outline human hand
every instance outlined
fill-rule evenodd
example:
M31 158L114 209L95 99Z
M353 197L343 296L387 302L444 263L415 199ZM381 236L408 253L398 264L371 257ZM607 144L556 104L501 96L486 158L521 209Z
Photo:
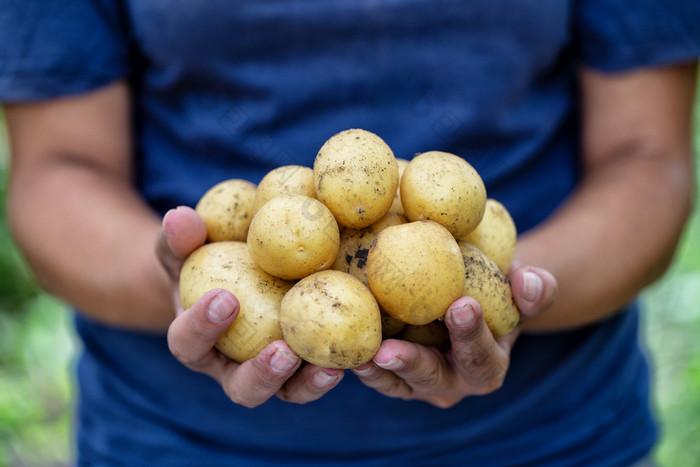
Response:
M502 384L509 366L511 349L520 331L519 327L503 337L495 339L483 320L481 307L477 301L469 297L462 297L451 305L444 319L450 335L451 348L445 353L435 348L395 339L384 340L373 361L352 370L364 384L387 396L411 400L422 400L443 408L451 407L469 395L483 395L497 390ZM539 268L514 264L509 276L515 301L521 313L521 322L542 312L552 304L556 297L558 288L556 280L549 272Z
M170 350L179 361L192 370L209 375L217 381L232 401L248 407L254 407L263 403L274 395L289 402L304 403L317 399L335 386L343 377L343 370L325 369L309 364L302 367L302 360L281 340L270 343L255 357L241 364L236 363L218 351L214 346L217 340L236 319L239 309L238 299L230 292L220 288L207 292L188 310L183 310L179 298L177 283L184 260L189 254L206 241L206 227L202 219L192 208L178 207L165 215L157 249L158 256L173 282L173 294L176 311L176 317L168 329L168 343Z

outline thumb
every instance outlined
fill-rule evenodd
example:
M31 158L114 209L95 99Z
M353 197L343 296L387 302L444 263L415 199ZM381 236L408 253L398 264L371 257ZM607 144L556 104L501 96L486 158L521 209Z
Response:
M178 316L170 325L167 337L169 347L172 353L183 363L193 368L197 366L212 349L218 339L233 322L239 311L239 303L234 295L224 289L215 289L208 292L198 299L193 306Z
M512 268L508 276L510 281L514 299L518 308L525 318L533 317L550 307L556 298L558 293L558 284L556 279L551 273L544 269L532 266L519 266Z
M163 218L162 227L157 241L156 250L157 256L169 275L174 280L178 278L184 259L197 248L206 242L207 234L206 225L201 217L191 207L180 206L167 212Z

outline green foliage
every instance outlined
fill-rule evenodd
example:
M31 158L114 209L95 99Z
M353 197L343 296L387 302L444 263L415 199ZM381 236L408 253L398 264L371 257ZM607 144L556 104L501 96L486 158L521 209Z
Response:
M3 253L0 257L0 308L6 311L21 310L21 304L35 297L39 291L26 265L14 245L7 227L4 205L6 190L6 177L3 171L0 175L0 200L4 200L0 210L0 249Z
M39 295L24 304L20 313L0 313L0 423L0 465L27 465L31 466L68 465L73 457L72 446L72 414L74 387L72 376L72 363L75 352L75 341L69 321L69 314L63 305L46 295Z
M7 226L6 215L6 206L5 202L7 186L7 177L5 168L7 164L7 148L4 143L5 139L3 134L4 126L3 116L0 111L0 251L4 253L0 255L0 309L7 311L15 310L21 308L21 304L32 298L38 293L38 289L33 281L28 269L14 246Z
M697 338L700 332L700 257L696 257L697 266L694 272L681 272L680 268L674 269L661 281L643 295L645 330L651 360L654 370L653 386L655 407L661 430L661 438L655 453L655 458L660 466L700 466L700 416L700 342ZM694 235L700 235L700 231L696 230Z
M655 453L655 459L659 466L669 467L682 466L687 467L700 466L700 384L700 324L700 211L695 209L687 226L673 265L664 278L645 292L642 296L644 322L650 357L655 373L653 381L654 400L661 431L661 438ZM695 143L696 179L700 180L700 94L695 109ZM696 207L700 205L700 193L696 198Z
M0 466L50 466L69 465L72 458L72 412L74 388L71 367L75 352L75 341L69 321L69 312L61 303L40 292L12 240L7 227L5 212L7 149L4 144L2 115L0 111Z

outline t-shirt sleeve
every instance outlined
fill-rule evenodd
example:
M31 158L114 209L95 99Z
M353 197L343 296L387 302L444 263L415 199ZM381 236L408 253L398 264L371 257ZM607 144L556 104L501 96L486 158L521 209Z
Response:
M128 50L124 19L117 0L0 0L0 29L3 33L0 42L0 102L17 102L38 100L88 91L106 84L128 74Z
M574 31L577 51L584 64L602 71L618 71L640 67L653 66L661 66L684 61L696 61L700 55L700 0L580 0L575 2Z

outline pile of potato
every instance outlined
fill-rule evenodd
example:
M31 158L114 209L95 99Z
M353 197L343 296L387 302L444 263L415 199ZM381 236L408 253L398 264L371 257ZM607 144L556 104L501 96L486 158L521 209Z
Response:
M446 327L441 320L452 302L467 294L480 302L486 323L495 337L509 333L520 320L506 276L514 256L517 229L504 205L488 197L481 177L469 163L455 155L435 150L417 155L410 161L396 158L388 145L372 132L353 128L332 136L321 146L312 168L292 165L272 169L257 185L238 179L226 180L207 190L195 208L207 224L208 242L187 257L180 276L180 298L187 309L204 293L217 287L231 291L240 301L239 316L217 343L217 349L239 363L253 357L269 343L282 338L304 360L328 368L355 368L374 358L383 338L394 337L442 348L450 344Z

